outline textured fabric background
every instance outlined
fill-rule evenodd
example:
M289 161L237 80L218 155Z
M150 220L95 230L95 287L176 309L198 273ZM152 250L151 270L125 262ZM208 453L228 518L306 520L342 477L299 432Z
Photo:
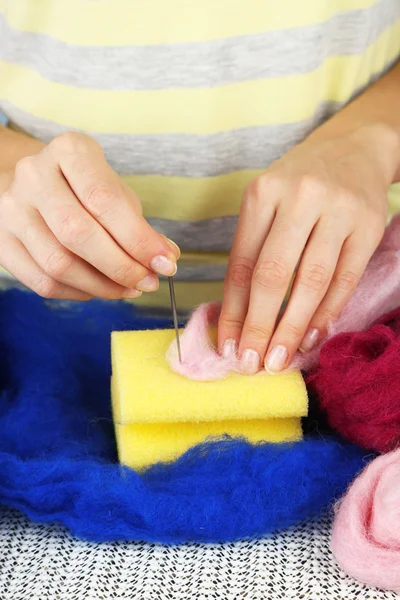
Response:
M329 549L330 521L318 520L259 541L209 546L194 544L177 547L149 544L128 543L96 545L79 541L69 536L62 527L50 527L32 524L19 513L0 508L0 600L255 600L391 600L400 599L399 595L366 588L344 575L336 565Z

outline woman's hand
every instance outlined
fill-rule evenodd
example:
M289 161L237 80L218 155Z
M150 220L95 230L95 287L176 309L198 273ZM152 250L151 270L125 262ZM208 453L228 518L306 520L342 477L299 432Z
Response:
M239 351L245 373L256 373L264 361L267 371L278 372L284 368L298 349L309 350L322 338L329 322L336 319L358 283L370 258L382 237L387 217L387 192L398 166L398 148L388 136L389 145L381 145L378 141L387 130L373 127L340 137L330 138L317 134L296 147L250 184L244 196L226 278L224 299L219 326L219 348L226 355ZM287 306L278 324L278 315L297 266L297 271ZM383 147L393 150L387 154L382 152Z
M105 298L138 297L142 291L149 292L158 289L157 273L166 276L175 274L179 250L175 244L153 230L142 216L140 201L130 189L125 186L107 163L100 146L91 138L81 134L67 133L56 138L39 153L20 160L8 179L8 184L0 197L0 264L24 284L43 297L84 300L94 296Z

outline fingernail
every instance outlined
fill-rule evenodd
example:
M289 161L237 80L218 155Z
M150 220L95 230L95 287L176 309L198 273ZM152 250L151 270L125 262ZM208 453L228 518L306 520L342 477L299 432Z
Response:
M316 345L318 341L319 337L319 331L315 328L313 328L308 330L301 344L300 349L303 352L308 352L312 350Z
M243 373L248 375L252 375L258 372L260 367L260 359L259 354L255 351L251 349L247 349L243 351L241 359L241 366Z
M238 345L236 341L232 339L227 339L229 340L226 340L223 346L222 354L224 358L235 358L237 354Z
M154 275L149 274L151 275L148 275L142 280L137 284L137 289L144 292L152 292L157 290L159 285L158 278Z
M267 357L266 362L266 370L273 372L277 372L281 371L284 367L288 356L288 350L283 346L278 345L271 350Z
M164 256L157 256L152 259L150 263L150 267L155 271L161 275L168 276L173 276L177 271L177 267L175 262L171 260Z
M178 246L174 241L170 239L165 236L163 236L167 242L173 250L177 255L177 258L179 258L181 254L180 248Z
M140 297L142 295L142 291L138 291L137 289L127 289L122 294L124 298L132 299Z

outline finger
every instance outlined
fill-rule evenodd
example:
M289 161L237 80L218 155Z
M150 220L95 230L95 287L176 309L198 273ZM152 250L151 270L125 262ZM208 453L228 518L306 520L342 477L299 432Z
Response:
M276 205L267 199L262 199L259 181L255 180L246 191L241 208L237 227L229 260L224 286L224 295L218 327L218 342L219 350L226 356L235 355L237 351L248 308L253 271L259 255L275 216Z
M71 252L88 263L111 280L128 290L137 289L144 291L154 291L158 286L158 280L154 274L129 256L87 211L81 205L59 172L54 169L48 169L41 179L35 174L35 186L31 189L39 189L35 197L25 199L35 205L49 228L61 244ZM44 170L45 166L35 159L31 159L36 163L35 167L39 172ZM46 188L38 186L38 179L46 182ZM20 194L27 194L26 187L22 190L18 190Z
M252 281L249 307L239 346L244 372L251 374L257 371L264 360L267 348L273 333L279 312L293 276L295 269L316 221L316 216L311 210L303 216L302 220L296 218L289 208L288 212L279 211L266 241L261 252L254 271Z
M342 223L332 223L332 219L321 219L314 229L307 244L298 268L287 307L271 340L265 360L265 369L270 372L279 372L285 367L299 347L303 339L311 319L325 295L334 273L347 232L341 229Z
M42 297L47 298L53 298L69 300L78 300L83 301L92 298L89 294L58 282L49 276L38 266L22 243L14 237L7 234L0 234L0 261L2 265L7 271L13 275L24 285Z
M146 267L166 276L176 274L176 261L179 257L179 249L175 244L154 230L142 216L140 202L134 192L121 182L117 174L108 164L98 144L85 136L71 135L58 142L57 150L60 168L74 193L85 208L104 228L130 256Z
M109 279L86 262L63 247L50 230L38 212L30 209L18 219L18 230L20 230L20 240L38 265L47 275L59 282L84 292L92 296L111 299L126 297L134 298L139 296L140 292L136 290L127 290ZM17 236L19 232L14 232Z
M379 236L372 232L368 234L365 230L355 233L346 240L343 246L332 281L324 298L310 321L309 327L300 347L304 351L309 351L324 337L330 323L336 320L354 292L379 242Z

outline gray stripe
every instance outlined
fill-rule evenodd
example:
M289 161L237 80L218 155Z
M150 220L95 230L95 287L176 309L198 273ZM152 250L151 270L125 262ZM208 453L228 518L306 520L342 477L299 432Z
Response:
M264 169L273 161L285 154L290 148L302 140L314 129L338 110L343 104L329 102L321 104L314 116L302 122L245 128L209 135L158 134L154 135L127 135L123 134L107 135L86 132L98 141L104 150L108 162L119 174L176 176L187 177L211 177L247 169ZM0 103L0 107L8 117L28 134L47 143L57 136L65 132L67 128L55 123L34 117L22 111L9 103Z
M236 229L238 218L237 216L227 216L223 217L192 222L153 218L148 219L149 223L159 232L176 242L182 250L186 251L219 252L228 252L231 248L234 234Z
M263 33L207 42L149 46L115 47L79 47L59 41L46 35L17 31L10 28L4 16L0 16L0 59L26 66L37 71L47 79L76 87L115 90L145 90L207 87L244 81L306 73L317 69L328 56L361 54L385 30L400 18L400 0L381 0L370 8L340 13L325 22L311 26L279 31L268 31Z
M223 281L226 273L226 266L222 265L192 264L181 261L178 264L178 270L174 278L177 281L209 282Z

